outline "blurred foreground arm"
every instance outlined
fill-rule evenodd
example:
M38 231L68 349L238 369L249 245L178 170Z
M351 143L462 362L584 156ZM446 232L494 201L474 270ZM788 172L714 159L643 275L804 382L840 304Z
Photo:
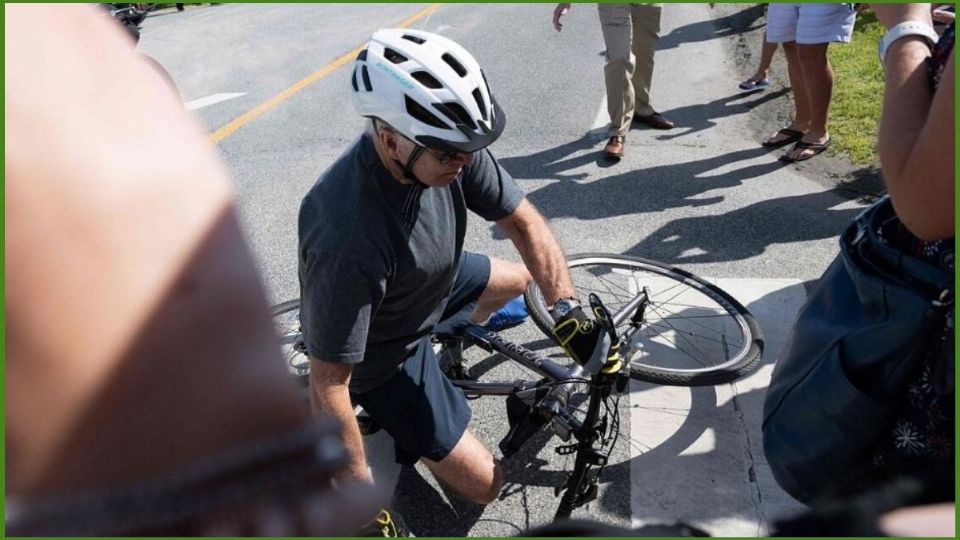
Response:
M161 476L221 448L291 430L308 423L310 415L280 359L264 293L234 214L229 182L201 127L183 111L178 98L159 76L134 54L121 30L88 5L7 5L5 11L6 377L7 496L32 498L115 487ZM219 521L223 533L293 535L296 528L262 530L257 511L247 512L247 522ZM329 506L336 519L325 523L350 527L350 515ZM309 499L306 492L284 511L294 512ZM335 527L312 534L339 534L351 530ZM297 518L272 522L294 527Z

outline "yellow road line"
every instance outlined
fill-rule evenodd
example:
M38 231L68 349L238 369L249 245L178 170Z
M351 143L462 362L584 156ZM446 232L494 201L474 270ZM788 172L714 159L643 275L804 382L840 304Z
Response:
M338 58L331 63L303 79L247 112L234 119L211 134L210 138L213 143L219 143L235 132L240 128L254 119L298 92L342 66L353 60L363 48L363 44ZM404 28L421 18L431 13L444 4L433 4L392 27L397 28Z

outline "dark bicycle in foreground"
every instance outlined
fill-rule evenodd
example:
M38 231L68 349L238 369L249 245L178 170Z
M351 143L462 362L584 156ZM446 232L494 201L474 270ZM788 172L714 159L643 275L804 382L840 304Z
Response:
M573 510L596 498L599 478L619 434L618 398L626 391L629 379L674 386L703 386L727 383L750 373L759 365L763 346L762 333L752 316L737 300L718 287L683 270L641 258L604 254L584 254L567 258L583 306L589 305L597 319L610 334L611 346L595 374L572 362L565 366L482 327L469 324L460 335L434 335L445 374L469 397L506 396L510 429L498 445L505 458L515 454L530 437L547 427L565 443L556 449L560 455L575 455L575 465L564 486L557 486L557 493L564 493L554 518L568 518ZM310 368L299 326L299 299L272 308L289 371L306 385ZM462 350L473 345L498 354L543 377L537 380L496 381L470 375ZM549 337L554 324L538 286L532 283L524 295L534 323ZM576 396L587 395L586 410L574 406Z

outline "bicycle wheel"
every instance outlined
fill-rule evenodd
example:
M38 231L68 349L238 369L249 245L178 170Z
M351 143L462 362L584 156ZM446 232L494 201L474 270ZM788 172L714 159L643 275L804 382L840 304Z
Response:
M300 311L300 299L294 299L272 307L271 312L278 335L282 355L285 360L286 366L291 375L295 377L302 386L307 386L309 381L309 360L302 336L299 317Z
M588 306L588 293L595 293L614 315L641 291L647 290L648 298L641 320L621 349L624 360L630 363L630 376L635 379L664 385L683 386L704 386L725 383L746 375L758 367L763 345L761 330L744 306L723 290L683 270L660 263L636 257L607 254L580 254L567 259L582 305ZM553 321L538 286L532 282L524 295L534 322L544 333L552 338ZM627 317L617 325L621 335L631 330L631 317Z

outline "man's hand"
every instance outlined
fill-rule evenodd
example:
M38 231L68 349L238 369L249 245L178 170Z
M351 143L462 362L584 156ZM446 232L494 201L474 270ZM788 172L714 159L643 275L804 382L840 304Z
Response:
M611 343L609 333L597 322L587 317L582 308L576 307L558 321L553 328L553 333L560 344L576 363L584 367L588 373L596 373L606 364L606 356Z
M562 31L562 24L561 20L562 16L568 13L571 7L571 3L559 3L555 9L553 16L553 25L557 31Z

